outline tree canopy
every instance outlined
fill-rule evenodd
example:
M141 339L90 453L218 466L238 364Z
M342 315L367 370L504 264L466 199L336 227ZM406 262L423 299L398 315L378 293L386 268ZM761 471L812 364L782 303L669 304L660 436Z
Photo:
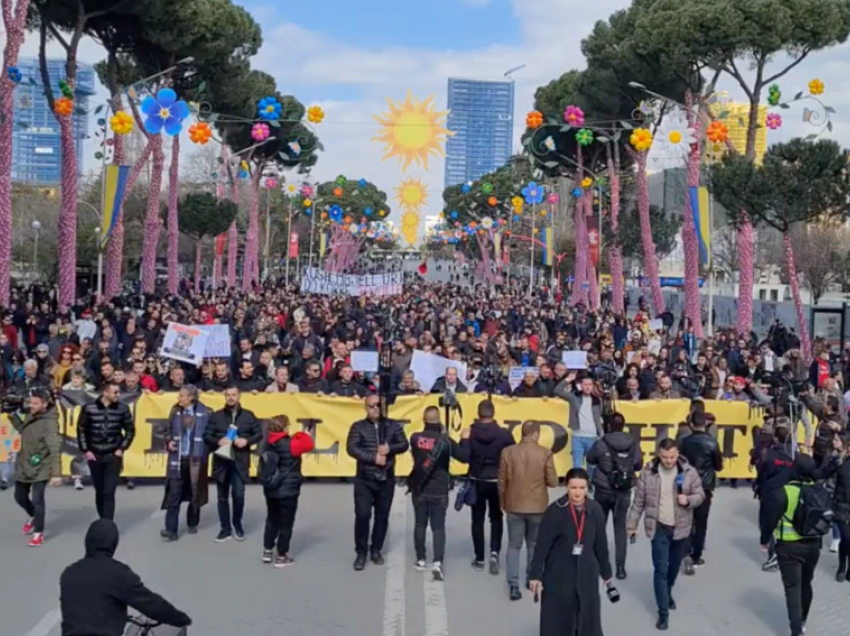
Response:
M181 198L179 206L180 213L178 218L180 231L193 239L199 240L209 236L216 236L226 231L230 226L237 216L238 208L237 204L229 200L218 200L216 196L209 193L202 192L187 194ZM167 216L167 206L162 206L163 216Z

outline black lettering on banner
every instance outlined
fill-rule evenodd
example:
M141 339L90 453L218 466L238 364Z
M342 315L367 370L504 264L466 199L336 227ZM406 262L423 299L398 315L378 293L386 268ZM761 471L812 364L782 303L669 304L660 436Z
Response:
M654 456L661 441L669 436L669 432L677 425L666 423L643 424L637 423L628 423L626 426L626 431L631 434L635 441L641 449L646 458L647 454L650 458ZM642 442L649 442L653 442L653 447L652 451L648 453L642 450L643 448ZM644 435L644 429L649 428L654 429L651 435Z
M557 454L566 448L569 442L569 435L566 429L560 424L551 421L537 420L525 420L528 421L535 421L542 427L547 427L552 431L553 437L553 441L551 447L552 454ZM504 423L512 435L515 428L520 427L524 422L520 420L505 420Z
M318 447L317 432L317 428L324 420L313 418L297 418L296 421L302 425L302 430L311 436L314 440L315 448L309 455L314 455L317 463L320 455L327 455L332 456L338 463L340 450L340 442L336 441L328 447L323 449Z
M732 459L738 456L735 450L735 433L738 432L745 436L747 432L747 426L745 425L723 424L725 425L717 425L719 438L721 432L723 433L721 451L725 459Z

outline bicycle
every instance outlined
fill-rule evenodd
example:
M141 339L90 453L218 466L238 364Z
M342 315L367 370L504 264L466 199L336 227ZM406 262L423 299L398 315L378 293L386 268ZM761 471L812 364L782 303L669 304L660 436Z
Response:
M179 628L152 621L142 616L132 616L127 618L127 627L124 636L188 636L188 628L184 627Z

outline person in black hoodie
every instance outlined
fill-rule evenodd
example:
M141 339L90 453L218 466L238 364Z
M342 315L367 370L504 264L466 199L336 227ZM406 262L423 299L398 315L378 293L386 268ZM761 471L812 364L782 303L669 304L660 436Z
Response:
M468 464L470 447L468 441L471 429L464 429L460 445L446 435L441 422L439 408L430 405L423 413L424 430L411 435L410 445L413 462L413 469L408 480L415 516L414 541L416 556L415 570L423 572L426 568L426 532L429 522L432 531L434 554L432 572L435 580L444 581L443 566L446 540L445 521L450 481L449 471L451 458Z
M119 542L118 528L112 520L100 519L91 524L85 538L86 556L64 569L60 579L60 607L62 616L61 631L62 636L121 636L124 632L130 607L154 621L177 627L186 627L192 624L190 617L144 586L141 580L129 567L113 558Z
M587 465L598 467L593 472L592 480L595 501L600 504L604 512L606 527L609 515L613 515L613 523L615 542L616 577L620 580L628 578L625 567L627 552L627 541L626 522L631 501L631 494L635 481L634 474L643 469L643 455L639 445L631 434L624 432L625 420L622 414L614 412L608 423L608 432L593 444L586 457Z
M218 498L218 511L221 527L215 542L221 543L235 536L237 541L245 541L245 535L242 523L245 501L245 486L249 481L249 472L251 447L262 440L262 432L260 423L253 412L242 407L240 403L240 390L235 385L224 390L225 407L211 416L204 434L204 441L212 453L221 446L232 445L232 460L213 454L213 474L216 482ZM229 501L232 492L233 502L233 515L231 520Z
M270 419L261 462L265 463L270 449L274 454L276 467L269 472L278 474L276 487L270 488L265 482L263 486L267 509L264 537L263 563L274 563L275 568L282 568L293 564L294 560L289 551L291 538L302 484L301 457L314 449L313 438L308 433L298 431L290 437L289 432L290 421L286 415L279 415ZM260 466L260 475L267 474L267 466ZM272 556L276 545L278 554Z
M717 484L717 474L723 469L723 458L717 441L706 431L708 420L704 412L695 412L690 419L691 434L686 436L680 444L680 451L700 475L706 500L694 511L694 519L690 553L684 560L684 571L686 575L693 575L696 568L705 565L702 556L705 546L708 520L714 491Z
M385 562L381 553L388 529L390 512L395 488L395 456L407 452L409 445L402 427L398 422L381 418L380 407L380 397L376 394L369 394L365 400L366 418L355 422L350 428L346 443L347 454L358 462L354 484L355 522L355 539L356 559L353 566L356 571L362 571L365 567L367 554L369 550L369 529L373 507L375 517L371 538L371 561L379 566Z
M470 453L468 478L473 480L475 488L475 504L471 507L472 525L472 536L475 554L472 566L479 571L483 571L485 566L485 554L484 519L489 507L489 514L491 530L490 543L490 574L499 575L503 530L503 516L498 489L498 472L502 450L516 442L508 429L503 428L494 420L495 409L492 401L484 400L478 404L478 419L472 424L469 434Z
M339 378L330 383L329 390L331 397L350 397L361 398L365 396L366 392L365 388L353 379L354 375L353 367L347 363L342 363L338 369Z

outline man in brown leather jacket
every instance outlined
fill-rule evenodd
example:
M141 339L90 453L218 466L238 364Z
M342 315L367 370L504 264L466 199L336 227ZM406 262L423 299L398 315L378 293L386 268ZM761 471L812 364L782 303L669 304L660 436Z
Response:
M548 488L553 488L559 485L552 452L539 444L540 426L539 422L529 421L522 425L522 439L519 444L507 447L501 452L498 477L499 498L507 515L508 529L508 549L506 561L507 579L512 600L522 599L519 587L519 554L525 539L527 554L527 564L530 564L541 520L549 504Z

